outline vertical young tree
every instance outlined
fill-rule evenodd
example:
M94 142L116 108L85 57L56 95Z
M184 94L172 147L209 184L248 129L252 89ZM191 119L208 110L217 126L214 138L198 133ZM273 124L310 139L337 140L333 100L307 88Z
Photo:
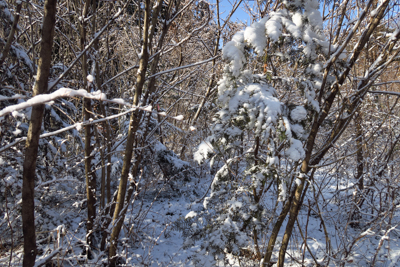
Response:
M208 236L202 247L204 254L222 256L227 251L238 256L251 242L254 255L265 266L270 266L277 238L284 221L288 220L279 249L277 266L283 266L287 249L300 208L314 174L315 168L339 139L360 107L363 98L377 78L396 60L399 52L395 49L400 36L400 31L394 30L381 53L366 71L354 91L348 94L345 84L372 34L376 31L390 8L390 1L381 1L373 7L374 0L364 3L361 12L348 29L343 27L344 12L335 25L339 35L343 33L343 40L340 44L336 35L327 40L324 31L324 25L319 8L319 1L314 0L294 1L277 1L270 12L264 13L265 17L238 33L223 48L223 56L228 61L223 78L219 81L218 98L219 109L214 120L211 136L199 148L194 156L200 161L212 152L222 159L223 165L214 177L210 195L204 202L205 211L200 215L205 226L201 230L198 223L193 231L196 237ZM260 237L270 239L265 248L260 248ZM265 198L276 199L276 205L269 206ZM272 232L264 232L271 221ZM274 216L278 206L280 210L278 217ZM329 120L333 117L337 118L333 124ZM359 36L355 35L356 30L363 33ZM275 184L279 191L274 193ZM333 125L327 131L326 125ZM346 92L346 98L341 96Z
M141 137L136 135L141 121L143 112L137 108L132 114L130 118L129 127L127 135L126 147L116 203L113 218L115 224L111 233L110 240L110 247L109 251L110 265L115 267L117 259L116 257L118 237L124 222L127 206L135 189L134 180L139 176L139 167L142 157L140 149L136 154L135 152L134 164L131 171L131 162L134 152L134 144L138 145ZM144 0L144 15L142 45L139 62L139 66L135 88L135 93L133 101L133 106L138 106L141 100L149 64L150 50L152 46L153 36L158 24L160 11L163 5L161 0L158 0L154 2L150 0ZM129 174L133 176L127 197L126 194Z
M299 3L285 2L280 9L270 14L234 36L223 48L223 55L229 62L225 69L224 77L219 81L218 94L218 101L220 108L214 121L213 134L203 146L212 145L225 164L217 173L212 184L210 197L205 200L204 204L207 209L215 210L215 216L207 215L213 226L207 230L211 236L205 246L212 253L222 253L227 246L232 253L238 254L252 240L255 255L260 261L263 253L259 245L259 238L266 226L266 222L272 218L268 211L261 201L274 182L280 187L278 201L285 201L291 203L290 189L295 183L300 184L300 162L304 159L305 153L303 146L309 114L320 110L318 102L315 98L323 76L321 58L326 56L330 48L323 35L322 28L322 20L318 10L318 1ZM255 62L256 66L252 70L248 60L252 57L252 51L258 54L260 62ZM199 150L196 156L207 155ZM265 66L269 68L263 73L256 70L264 70ZM250 46L253 50L246 50L245 46ZM280 164L283 159L287 164Z
M93 226L96 215L96 174L94 170L92 170L92 156L93 146L92 142L93 132L93 125L85 125L85 168L86 184L87 206L87 242L91 247L93 244ZM91 1L87 0L83 5L82 12L82 16L80 32L80 47L82 51L85 50L87 34L87 24L86 22L89 10L91 6ZM88 76L89 73L86 53L84 53L81 60L82 68L82 76L83 84L88 86L87 87L89 91L93 83L92 76ZM83 98L83 110L82 112L84 120L87 121L92 118L92 106L91 99L87 98Z
M24 252L23 267L34 266L37 252L36 247L35 222L34 208L35 210L34 199L35 174L40 132L41 132L42 123L44 108L44 104L33 106L30 120L28 134L26 143L25 158L23 166L22 210L23 231L24 241ZM46 0L44 7L44 15L42 27L42 36L38 69L36 81L33 91L34 96L41 94L47 93L51 61L51 52L52 52L57 0Z

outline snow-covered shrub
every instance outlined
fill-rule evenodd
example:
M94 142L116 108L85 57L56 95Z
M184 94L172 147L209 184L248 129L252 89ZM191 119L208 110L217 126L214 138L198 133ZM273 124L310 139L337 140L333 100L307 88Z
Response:
M169 179L181 173L185 172L185 168L186 170L189 166L189 163L180 159L172 150L168 150L163 144L158 141L157 140L153 147L156 154L156 161L161 169L165 179ZM184 173L182 176L185 177Z
M200 162L209 155L209 151L215 151L223 163L216 175L211 186L211 193L204 201L204 211L198 214L197 218L208 222L202 229L206 241L202 245L202 251L207 254L212 254L219 258L226 253L240 256L250 249L260 261L259 240L267 235L267 223L274 219L273 204L265 201L267 197L280 201L285 200L288 192L299 175L299 164L305 155L303 144L308 131L310 113L320 110L319 103L315 96L320 89L323 73L323 57L327 57L330 47L322 32L322 19L320 14L318 0L311 1L285 1L282 9L270 13L244 30L235 34L222 50L224 58L227 62L223 76L218 85L218 98L219 110L215 116L212 128L212 135L207 138L211 145L200 145L195 155L196 161ZM250 59L255 59L256 64L249 64Z

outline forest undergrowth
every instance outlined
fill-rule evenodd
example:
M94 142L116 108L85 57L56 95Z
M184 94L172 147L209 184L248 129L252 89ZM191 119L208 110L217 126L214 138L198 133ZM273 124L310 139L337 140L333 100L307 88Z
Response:
M236 0L227 9L225 3L189 0L136 0L122 1L56 0L0 0L0 266L269 266L400 266L400 168L399 66L400 58L400 2L391 0L352 0L330 1L306 0L253 1ZM239 8L250 14L248 22L232 19Z

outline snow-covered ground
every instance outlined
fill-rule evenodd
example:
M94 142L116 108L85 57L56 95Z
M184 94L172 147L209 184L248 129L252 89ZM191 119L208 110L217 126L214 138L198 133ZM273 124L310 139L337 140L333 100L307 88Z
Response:
M380 216L363 214L367 219L354 228L349 225L349 213L346 200L353 185L345 180L328 179L329 175L317 175L314 185L322 188L317 207L314 194L318 191L309 190L298 218L286 256L285 266L316 266L316 261L323 266L370 266L374 260L376 266L400 266L399 234L398 225L400 221L398 212L383 212ZM175 223L183 220L190 212L203 210L203 197L206 193L212 180L212 176L204 172L201 177L196 175L189 181L176 181L171 184L162 182L153 183L153 187L139 193L128 211L123 229L120 234L119 255L122 259L122 266L193 266L192 258L200 248L202 241L196 241L194 246L189 248L184 247L185 238L183 232L178 230ZM53 255L53 263L63 266L100 266L108 261L105 252L93 251L93 258L89 260L81 256L85 242L85 222L86 211L80 203L70 199L62 208L56 207L47 211L49 220L44 217L37 218L43 224L52 225L53 230L37 234L40 252L35 266L39 266ZM2 249L0 262L0 266L19 266L22 262L22 248L18 240L14 240L15 245L10 263L10 253ZM250 258L242 257L238 258L227 254L225 263L229 266L257 266ZM281 229L276 245L278 248L285 228L285 222ZM268 232L259 243L262 249L268 241ZM264 205L270 206L275 203L266 203L271 200L266 197ZM272 260L276 261L278 249L276 249ZM97 234L98 243L101 237ZM278 207L276 217L280 213ZM330 236L328 241L326 235Z

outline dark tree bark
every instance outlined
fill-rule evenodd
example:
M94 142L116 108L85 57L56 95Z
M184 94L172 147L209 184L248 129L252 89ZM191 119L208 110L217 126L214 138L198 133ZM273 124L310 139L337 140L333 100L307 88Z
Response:
M22 5L22 1L17 3L16 12L12 27L10 33L8 37L7 42L3 50L2 55L0 61L0 65L3 65L4 60L6 59L10 50L12 42L14 38L15 31L16 31L20 15L20 13Z
M93 230L93 226L96 215L96 210L95 206L96 202L96 176L94 171L92 171L92 157L91 153L93 150L93 144L92 146L91 141L93 134L93 125L85 125L85 169L86 183L87 205L87 242L91 248L93 245L93 236L92 234ZM86 40L86 24L85 19L87 16L90 4L91 1L87 0L84 5L82 13L82 20L80 36L80 44L82 52L85 48ZM91 99L88 98L84 98L83 103L83 112L84 120L87 121L91 118L92 106ZM87 63L87 57L85 52L82 58L82 74L83 84L87 83L88 68ZM87 86L89 90L91 85L91 84ZM89 252L87 255L89 256Z
M36 244L34 212L34 184L36 164L38 150L39 138L41 128L44 109L44 104L32 107L31 119L29 127L26 145L25 158L23 166L22 210L23 233L24 239L24 250L23 267L34 266L37 252ZM51 61L51 53L52 49L54 32L56 9L57 0L46 0L45 4L42 31L42 36L40 56L36 83L33 92L33 96L41 94L47 93Z

